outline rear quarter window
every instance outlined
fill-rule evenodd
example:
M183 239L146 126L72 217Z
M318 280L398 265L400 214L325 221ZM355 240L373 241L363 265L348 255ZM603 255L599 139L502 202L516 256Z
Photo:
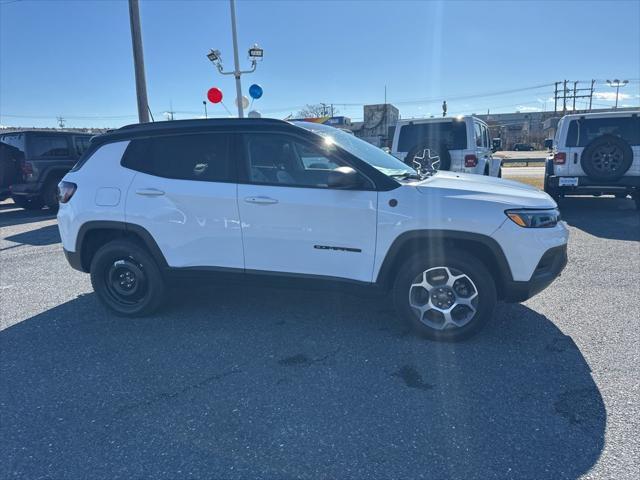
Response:
M217 182L228 182L235 181L235 171L230 152L231 141L229 135L218 133L211 134L189 134L137 139L131 141L122 159L123 166L137 171L165 178Z
M67 136L57 135L31 135L28 140L28 156L35 158L59 158L71 156L69 145L69 139Z
M398 143L397 151L408 152L420 145L446 145L447 149L452 150L462 150L467 148L467 141L466 124L462 121L450 121L446 122L441 122L410 124L401 126Z
M619 136L631 145L640 145L640 117L606 117L604 118L589 118L573 120L569 124L566 143L566 147L583 147L587 145L595 139L603 135L608 134Z

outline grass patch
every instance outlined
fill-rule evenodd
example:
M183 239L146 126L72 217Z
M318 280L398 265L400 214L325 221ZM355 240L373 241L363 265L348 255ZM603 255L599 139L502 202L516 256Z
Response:
M505 179L512 180L531 185L541 190L543 190L544 177L524 176L518 176L510 175L508 176L504 176Z

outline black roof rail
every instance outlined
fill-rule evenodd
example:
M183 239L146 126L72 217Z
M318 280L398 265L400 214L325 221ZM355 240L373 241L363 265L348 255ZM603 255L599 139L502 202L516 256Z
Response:
M214 118L210 119L188 119L143 123L128 124L114 131L133 130L156 130L180 128L215 126L226 126L241 123L256 125L263 124L287 124L288 122L284 120L269 118Z

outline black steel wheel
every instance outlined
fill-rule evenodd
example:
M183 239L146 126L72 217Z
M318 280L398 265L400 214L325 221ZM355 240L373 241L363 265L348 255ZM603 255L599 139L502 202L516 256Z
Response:
M104 245L97 251L92 260L90 269L92 285L100 300L111 310L118 315L131 317L148 315L157 309L163 301L165 289L165 283L160 270L155 262L145 249L135 242L127 240L115 240Z

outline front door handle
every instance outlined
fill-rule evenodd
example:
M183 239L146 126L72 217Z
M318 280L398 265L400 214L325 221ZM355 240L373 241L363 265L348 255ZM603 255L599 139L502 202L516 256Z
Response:
M262 196L249 196L244 199L246 203L251 203L263 205L269 205L278 203L278 200L270 197Z
M165 192L161 190L154 188L145 188L143 189L139 189L135 191L137 195L153 197L156 196L161 196L165 194Z

